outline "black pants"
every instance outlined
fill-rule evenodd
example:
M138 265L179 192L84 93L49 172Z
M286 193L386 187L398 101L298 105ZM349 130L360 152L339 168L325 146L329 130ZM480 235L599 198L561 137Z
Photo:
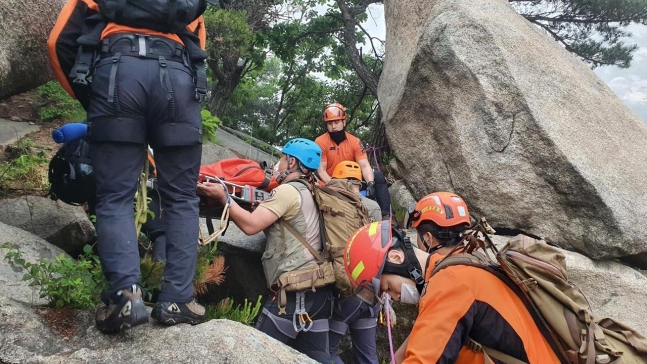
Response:
M373 173L374 171L375 190L376 196L374 198L380 207L381 211L383 217L388 217L391 213L391 199L386 179L382 173L374 168Z
M118 291L139 282L140 271L139 258L133 211L133 199L146 155L146 144L150 144L154 150L166 243L166 263L163 284L159 300L182 303L193 300L193 280L197 254L198 228L198 199L195 192L201 157L201 125L200 104L195 97L195 88L191 69L179 61L174 61L172 52L157 59L122 56L116 47L110 49L96 67L93 75L92 96L88 112L89 133L91 140L90 156L93 162L97 191L97 205L96 209L98 245L103 271L109 283L108 291L102 293L102 300L107 303L109 297ZM147 49L155 49L159 44L147 44Z
M319 362L329 364L331 363L331 357L329 353L329 319L332 314L333 296L333 286L317 288L316 292L307 291L305 295L305 307L313 322L312 328L306 332L296 332L293 327L294 313L296 305L296 299L295 292L287 292L286 315L279 315L277 300L270 297L265 304L256 324L257 329L279 341L292 347Z

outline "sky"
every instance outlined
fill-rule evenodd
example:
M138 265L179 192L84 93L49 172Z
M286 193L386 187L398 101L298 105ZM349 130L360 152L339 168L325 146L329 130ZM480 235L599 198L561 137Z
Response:
M632 37L625 39L626 42L638 44L639 48L635 51L633 61L630 68L624 69L614 66L609 66L599 67L593 70L616 94L632 112L640 118L647 124L647 26L638 24L632 24L627 29L632 33ZM385 39L385 29L383 5L376 5L374 4L369 6L369 19L362 24L369 34L380 39ZM364 52L372 51L368 48Z

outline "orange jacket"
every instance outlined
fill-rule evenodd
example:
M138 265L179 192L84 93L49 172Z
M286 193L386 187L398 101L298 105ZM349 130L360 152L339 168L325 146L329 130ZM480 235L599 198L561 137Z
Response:
M346 140L342 141L339 145L333 142L328 133L325 133L315 139L315 142L322 148L322 156L321 163L327 163L326 171L331 177L337 164L343 161L354 161L356 162L363 159L367 159L367 156L363 149L360 139L346 131Z
M558 359L541 333L521 300L501 281L493 275L480 268L462 265L447 267L430 278L435 259L430 259L426 272L426 290L419 302L419 314L414 324L408 343L405 364L422 363L483 363L483 353L475 353L464 346L469 337L482 344L517 358L530 364L560 363Z

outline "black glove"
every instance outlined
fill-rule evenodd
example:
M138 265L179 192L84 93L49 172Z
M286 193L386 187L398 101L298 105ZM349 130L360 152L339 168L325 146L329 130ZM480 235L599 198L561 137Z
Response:
M366 188L366 197L373 200L376 198L375 183L374 181L369 181Z

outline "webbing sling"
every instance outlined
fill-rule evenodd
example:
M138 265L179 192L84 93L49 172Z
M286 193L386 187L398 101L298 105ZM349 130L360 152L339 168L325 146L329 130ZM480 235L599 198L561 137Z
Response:
M496 359L506 364L528 364L523 361L501 352L486 346L484 346L475 341L469 338L465 345L471 350L475 352L482 352L484 355L484 363L487 364L493 363L492 358Z

